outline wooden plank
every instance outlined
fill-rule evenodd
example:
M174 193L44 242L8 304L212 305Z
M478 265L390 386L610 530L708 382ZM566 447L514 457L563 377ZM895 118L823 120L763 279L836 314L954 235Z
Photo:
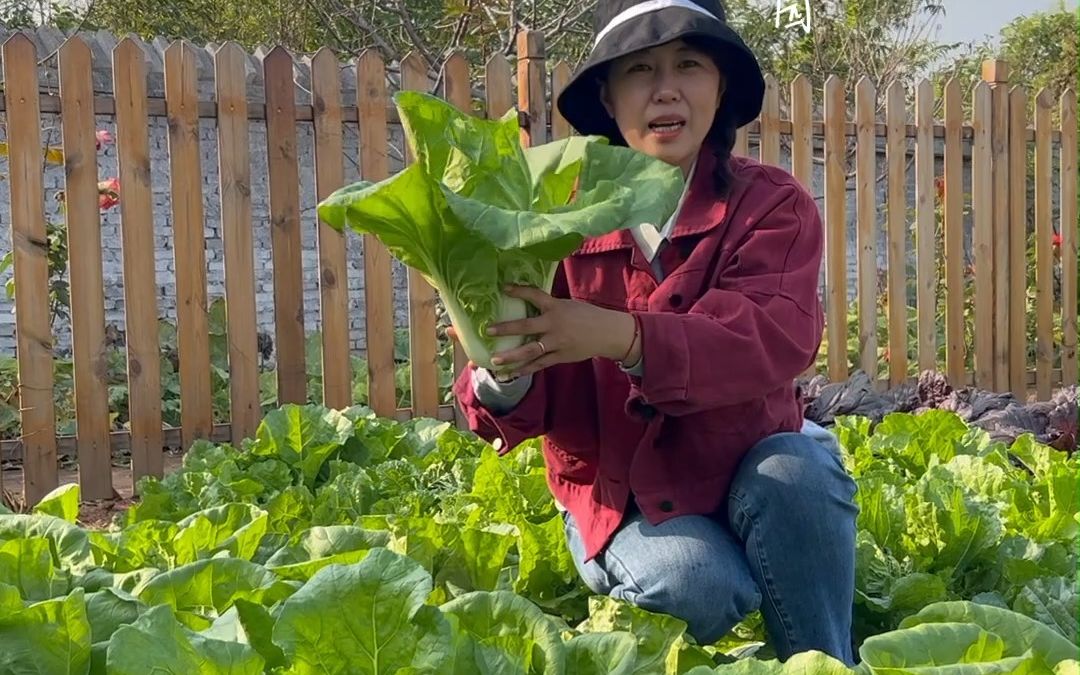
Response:
M62 129L65 160L65 210L68 237L73 358L80 489L82 498L94 500L112 497L112 472L109 438L108 390L104 377L107 372L105 333L103 273L100 213L96 154L95 121L91 103L92 97L91 51L79 36L72 36L62 45L58 54Z
M204 223L199 135L199 121L196 115L198 58L193 47L183 41L174 41L165 51L165 80L167 101L169 105L168 136L171 176L171 199L177 299L177 325L181 388L181 425L184 431L184 446L189 447L195 440L209 438L213 424L208 325Z
M559 95L569 83L572 73L570 66L564 61L559 61L552 70L551 81L551 100L556 102ZM557 105L552 105L552 140L558 140L571 136L574 130L559 111Z
M517 36L517 56L518 110L523 112L528 123L522 130L522 144L528 146L544 144L548 140L546 95L544 83L545 79L545 43L543 33L535 30L521 30Z
M131 466L134 482L145 476L162 477L164 470L158 313L155 284L141 281L155 278L155 233L146 94L146 57L140 45L131 38L123 38L113 50L113 79L116 92L116 140L120 183L123 187L123 196L120 201L121 235L124 271L125 335L126 341L129 415L131 434Z
M1009 217L1008 152L1008 112L1007 69L1001 61L984 62L984 79L991 83L992 115L991 145L992 149L993 255L993 320L992 327L996 334L993 344L994 391L1006 391L1008 386L1009 348L1008 338L1009 332Z
M1060 194L1060 222L1062 279L1061 286L1063 337L1061 352L1061 366L1063 383L1075 383L1080 381L1080 363L1078 359L1078 276L1080 269L1080 226L1078 222L1078 175L1077 152L1078 137L1077 98L1076 90L1070 87L1060 97L1060 114L1062 139L1059 170Z
M115 101L110 95L95 96L95 114L108 116L115 115ZM44 113L58 113L60 108L58 97L48 92L41 92L39 96L40 111ZM148 114L152 117L166 117L166 108L164 99L157 97L147 97ZM218 105L215 101L203 100L198 104L198 116L203 119L215 119L218 114ZM248 106L250 122L266 120L266 107L264 103L252 102ZM307 104L298 104L295 109L297 122L311 122L315 116L312 106ZM343 106L343 122L357 122L359 112L356 106ZM386 113L389 124L400 124L400 118L395 108L387 107ZM933 128L933 138L942 140L945 136L945 125L935 124ZM791 120L780 120L780 133L789 136L792 132ZM824 133L825 123L816 121L812 125L811 132L820 138ZM961 131L962 140L969 141L974 137L973 127L964 125ZM913 139L917 137L918 129L913 123L905 126L905 137ZM875 127L875 135L880 138L887 138L887 125L879 122ZM755 120L745 126L745 130L752 134L760 134L760 122ZM852 123L844 123L844 136L855 137L855 125ZM1055 129L1052 133L1052 142L1061 143L1061 131ZM1028 142L1034 142L1034 130L1030 128L1025 133ZM0 113L6 109L4 95L0 92Z
M886 117L892 134L888 139L886 146L888 169L887 219L888 268L889 381L895 386L908 377L907 286L907 221L906 166L907 142L901 130L906 118L906 94L904 84L896 80L888 89Z
M307 399L302 256L302 241L299 218L299 178L296 146L294 65L291 53L279 45L269 52L263 60L267 117L267 150L269 169L269 197L273 271L278 393L278 403L305 403Z
M780 120L779 89L778 82L772 74L766 74L765 79L765 90L761 112L759 118L761 129L761 140L759 148L759 158L762 163L778 166L780 162L780 135L779 124Z
M323 405L336 409L344 409L352 405L352 373L349 342L349 304L345 233L336 230L320 220L318 226L320 309L322 336ZM341 115L341 83L339 74L340 62L332 50L323 47L310 59L312 104L316 112L314 123L315 145L315 169L317 200L321 202L344 184L344 145Z
M436 291L417 270L408 267L409 323L411 381L411 397L413 413L420 418L434 416L439 404L438 354L436 305L437 297ZM402 60L402 89L428 91L428 66L419 53L412 52ZM415 159L406 147L406 164L411 164Z
M825 212L827 272L826 276L828 360L828 378L834 382L845 381L849 375L849 366L847 360L847 299L846 192L846 139L842 133L842 124L845 117L845 93L840 78L832 74L826 81L824 90L826 130L824 142L825 166Z
M991 138L992 104L990 86L983 80L977 84L974 90L973 124L976 130L972 151L972 207L974 226L975 321L974 331L975 365L975 381L978 388L988 389L994 388L993 314L994 308L993 280L994 218L992 157Z
M471 81L468 64L464 54L457 52L449 57L443 67L443 98L464 112L469 112L471 108ZM453 340L453 370L455 381L465 369L468 363L468 358L459 341ZM469 424L466 417L459 409L456 419L459 428L467 429Z
M861 133L857 136L856 163L857 259L857 281L860 365L861 369L875 379L878 373L877 307L877 267L876 244L878 229L876 206L876 141L871 130L875 113L875 92L873 83L865 76L858 81L856 88L856 124Z
M790 86L791 98L792 129L791 133L792 173L807 190L813 189L813 138L811 129L812 125L812 86L809 79L803 74L798 74Z
M373 235L365 234L362 238L363 249L366 347L369 384L369 405L379 416L391 416L398 407L395 386L393 289L391 256L385 246ZM360 112L359 136L360 176L366 181L377 182L389 177L386 75L384 62L375 50L365 50L357 60L357 101Z
M229 339L230 415L233 437L239 439L254 437L262 416L259 376L259 364L254 266L254 239L251 196L251 169L247 107L246 71L247 55L238 43L226 43L215 52L215 77L216 97L220 106L218 121L218 158L227 314L227 328Z
M1027 124L1027 96L1023 87L1015 86L1010 93L1009 110L1009 184L1010 196L1009 235L1010 265L1009 316L1010 322L1009 343L1009 388L1014 395L1022 399L1026 394L1026 383L1024 379L1027 367L1028 340L1027 327L1027 195L1027 144L1020 132Z
M514 106L514 96L512 83L513 71L507 59L501 54L495 54L486 62L485 75L485 84L487 115L489 119L496 119L501 117Z
M936 370L937 364L936 323L937 310L936 303L938 282L936 245L937 239L934 206L935 195L934 176L935 154L933 140L927 131L933 122L934 95L932 83L924 78L916 87L916 119L922 130L916 141L917 267L917 300L918 362L920 371Z
M53 394L53 360L48 291L49 279L43 184L44 159L42 151L38 89L39 85L35 44L23 33L15 33L3 43L2 54L4 87L8 102L5 116L8 151L10 232L14 267L16 324L21 440L25 448L23 463L24 502L33 505L58 485L55 408Z
M1055 262L1052 244L1053 233L1051 193L1052 189L1052 150L1050 136L1053 99L1049 91L1043 88L1038 94L1035 101L1035 125L1036 131L1035 164L1035 229L1036 257L1035 261L1036 283L1036 394L1039 401L1049 400L1052 393L1051 373L1054 363L1053 319L1054 311L1054 270Z
M792 131L791 145L792 173L806 190L813 192L813 139L810 131L812 123L812 87L808 77L800 73L790 85L791 99ZM804 377L810 377L817 373L816 357L803 374Z
M742 156L744 157L749 155L749 133L750 125L745 125L736 129L736 138L733 146L732 153L733 156Z
M947 82L944 90L945 124L947 130L944 154L944 210L946 290L946 373L951 383L959 383L967 374L967 360L965 309L966 304L965 285L965 256L963 210L963 152L961 134L964 118L963 104L959 84L954 77Z

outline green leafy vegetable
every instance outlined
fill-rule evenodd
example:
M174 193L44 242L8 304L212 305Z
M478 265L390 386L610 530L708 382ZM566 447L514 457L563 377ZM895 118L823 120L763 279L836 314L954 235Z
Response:
M143 675L150 673L165 675L258 675L264 671L265 660L248 645L209 638L188 629L179 622L166 605L153 608L133 623L119 629L109 644L107 652L107 669L110 675Z
M91 645L91 630L81 589L65 597L40 601L13 613L0 612L0 673L38 673L42 675L58 673L84 673L89 666Z
M56 488L44 496L33 509L34 513L54 516L62 519L70 523L75 523L79 513L79 499L80 491L78 483L69 483Z
M496 672L544 675L556 675L565 671L565 652L557 626L535 605L510 592L474 592L453 600L442 607L443 611L458 618L457 626L468 634L469 638L461 643L464 652L459 654L460 662L482 664Z
M361 561L372 548L385 546L390 540L386 531L369 531L354 526L338 525L315 527L301 534L299 543L280 548L266 563L267 568L282 578L302 580L310 579L317 571L330 564L347 564Z
M336 411L314 405L282 407L263 427L261 437L231 444L196 443L177 472L141 482L146 499L106 530L87 530L71 522L73 488L61 489L36 514L0 514L0 672L29 673L391 673L395 675L762 674L821 675L896 673L939 675L996 673L1078 675L1077 624L1077 495L1066 479L1078 475L1080 459L1022 438L1007 448L945 414L892 416L875 428L858 418L838 421L845 459L859 486L855 630L861 663L852 669L817 651L778 662L759 613L753 613L714 645L699 645L681 620L592 594L581 582L565 541L563 522L547 488L544 457L536 440L501 458L489 444L442 421L380 419L364 408Z
M280 646L296 673L327 675L346 673L393 675L402 667L434 665L446 658L446 636L439 633L441 615L423 603L431 588L431 581L417 563L383 549L375 549L361 562L348 566L330 565L317 572L303 588L285 602L274 629L273 641Z
M337 411L327 410L320 416L305 414L305 408L291 407L269 413L259 426L256 439L251 450L255 455L269 455L286 462L291 466L298 466L307 485L311 485L327 457L345 443L351 435L353 424L347 417Z
M622 631L614 631L606 633L589 633L576 636L566 642L568 670L581 675L631 675L637 656L637 642L633 633Z
M638 225L664 222L675 209L684 184L680 169L629 148L609 146L603 138L574 137L523 150L515 111L493 121L466 115L438 97L404 90L394 96L414 163L404 170L378 183L363 181L339 189L318 205L319 218L336 228L373 234L402 262L418 271L439 293L468 357L479 365L499 371L490 361L490 353L520 344L521 337L490 338L485 329L494 322L524 317L531 311L523 301L506 296L501 289L510 284L538 287L550 292L558 263L576 250L586 238Z
M1008 610L969 602L958 601L933 604L902 622L901 629L909 629L920 625L956 623L960 622L977 626L1002 638L1003 653L1020 655L1032 650L1046 658L1052 664L1077 656L1077 646L1041 622Z

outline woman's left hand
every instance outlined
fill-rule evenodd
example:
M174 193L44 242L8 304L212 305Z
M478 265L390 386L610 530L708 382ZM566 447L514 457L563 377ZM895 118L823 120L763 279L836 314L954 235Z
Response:
M493 354L494 365L517 364L513 374L521 377L555 364L577 362L597 357L620 359L626 355L635 339L635 321L629 313L606 309L588 303L570 299L556 298L541 290L532 287L512 286L505 291L507 295L521 299L535 306L541 312L538 316L495 324L489 328L489 334L500 336L535 336L534 340L515 348Z

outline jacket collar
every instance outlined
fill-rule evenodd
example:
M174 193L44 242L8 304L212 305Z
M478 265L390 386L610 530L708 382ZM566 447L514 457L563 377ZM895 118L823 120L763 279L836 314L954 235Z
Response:
M717 199L712 184L712 174L717 160L710 147L703 146L684 202L672 229L670 240L676 241L684 237L700 234L716 228L725 221L731 196L726 199ZM575 254L586 254L603 252L636 246L632 228L627 228L596 237L586 239Z

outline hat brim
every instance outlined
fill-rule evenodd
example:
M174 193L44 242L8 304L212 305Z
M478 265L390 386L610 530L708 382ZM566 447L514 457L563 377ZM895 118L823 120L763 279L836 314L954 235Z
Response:
M597 135L621 141L621 133L603 105L598 94L597 81L605 66L612 61L641 50L655 47L678 39L697 38L712 43L715 52L723 61L720 65L726 81L725 93L716 119L729 116L739 128L751 122L760 115L765 89L764 77L757 59L738 33L725 23L679 7L670 7L643 15L612 30L592 52L557 98L558 111L576 131L583 135Z

